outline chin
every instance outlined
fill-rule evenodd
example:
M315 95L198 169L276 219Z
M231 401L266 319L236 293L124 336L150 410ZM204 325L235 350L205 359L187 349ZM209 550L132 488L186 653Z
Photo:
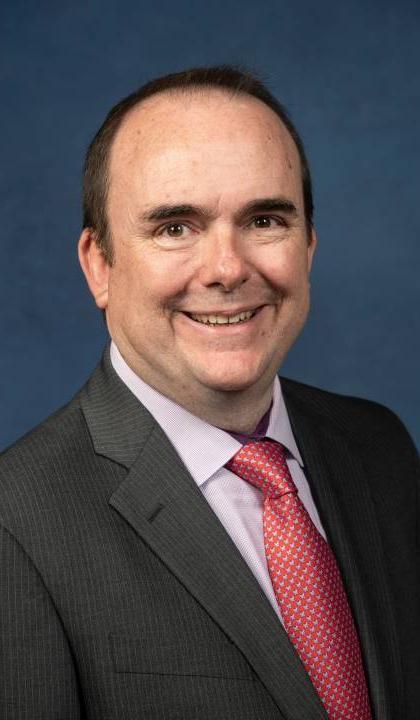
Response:
M246 390L251 387L256 383L250 382L247 383L242 380L227 380L225 381L216 382L207 384L208 388L216 392L241 392Z
M210 390L221 392L238 392L246 390L258 383L264 373L256 370L253 371L249 370L245 371L241 369L233 373L231 368L223 372L218 372L213 374L203 373L200 379L201 384L206 386Z

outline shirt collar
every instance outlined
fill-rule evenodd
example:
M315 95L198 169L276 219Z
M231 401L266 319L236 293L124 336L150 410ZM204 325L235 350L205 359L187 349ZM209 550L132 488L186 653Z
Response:
M273 395L273 400L269 424L267 429L266 436L282 444L289 452L294 459L303 467L303 461L295 440L292 430L281 387L280 379L277 375L274 380Z
M194 415L178 404L160 393L135 374L124 360L115 343L112 341L110 352L111 364L120 378L157 421L174 447L184 464L198 485L201 485L219 470L238 452L242 445L226 431L212 425ZM303 466L301 457L293 436L282 393L279 379L276 375L273 388L273 401L267 433L268 437L284 445L294 458Z

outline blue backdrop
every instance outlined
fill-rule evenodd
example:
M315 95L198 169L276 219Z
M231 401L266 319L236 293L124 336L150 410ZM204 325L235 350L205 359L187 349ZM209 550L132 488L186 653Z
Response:
M417 2L353 0L349 2L214 0L210 3L121 1L57 2L3 0L0 19L2 131L1 195L0 384L0 448L6 446L71 397L95 365L106 338L103 322L85 287L76 259L76 242L80 227L80 175L85 148L110 106L151 77L193 65L224 62L243 63L258 71L289 109L304 139L313 171L319 247L313 274L313 310L307 327L283 368L284 374L331 390L375 399L392 407L406 423L416 441L420 444L419 327L420 299L420 206L418 172L420 152L420 7Z

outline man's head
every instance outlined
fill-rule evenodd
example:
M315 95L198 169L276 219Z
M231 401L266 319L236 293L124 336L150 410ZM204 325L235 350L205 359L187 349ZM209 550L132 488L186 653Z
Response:
M98 227L85 227L79 243L79 256L89 284L98 306L105 310L110 333L130 367L151 385L194 411L218 402L221 396L253 390L254 396L267 393L277 370L305 322L309 305L309 272L315 245L309 175L305 169L306 187L302 181L302 151L279 114L260 99L243 91L230 92L224 87L193 86L156 92L131 105L114 133L106 164L106 211L107 239L112 241L112 262L104 249L104 238L98 240Z

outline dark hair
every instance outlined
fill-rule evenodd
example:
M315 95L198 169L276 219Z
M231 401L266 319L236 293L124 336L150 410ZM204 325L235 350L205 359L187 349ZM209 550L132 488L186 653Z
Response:
M288 130L297 148L300 157L303 189L304 208L308 232L312 225L313 211L312 187L309 167L302 141L287 112L258 77L246 70L225 65L217 66L194 68L166 76L150 81L122 100L112 108L88 148L84 168L83 195L83 227L93 229L96 235L96 241L110 264L113 258L112 245L108 224L106 207L109 182L109 160L111 147L116 134L123 120L131 109L147 98L159 93L174 90L193 90L199 88L215 88L229 91L233 94L247 94L260 100L274 111Z

